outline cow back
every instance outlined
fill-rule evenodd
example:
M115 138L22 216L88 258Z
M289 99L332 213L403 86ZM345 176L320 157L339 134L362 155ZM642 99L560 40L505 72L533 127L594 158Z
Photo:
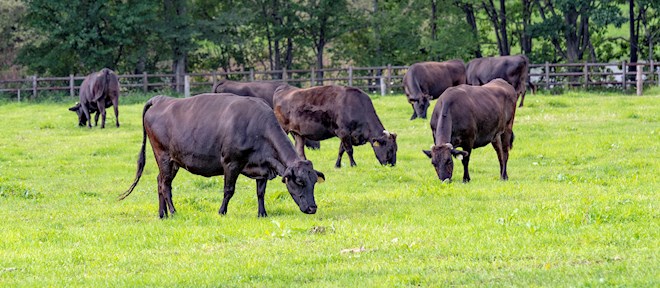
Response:
M438 100L431 117L431 126L436 144L450 143L460 143L466 139L473 139L473 149L490 144L495 135L512 126L515 112L517 95L512 86L502 79L496 79L482 86L461 85L447 89Z
M224 80L213 86L213 93L232 93L240 96L257 97L265 100L271 108L273 105L273 95L276 88L282 85L287 85L283 82L240 82L228 80Z
M409 99L416 99L424 95L428 95L433 99L437 99L447 88L466 83L465 65L463 61L459 60L452 60L443 62L422 62L411 65L404 76L404 89Z
M528 78L529 60L525 55L514 55L512 56L486 57L474 59L469 62L466 69L467 80L467 84L472 85L483 85L497 78L501 78L513 86L519 96L525 92Z

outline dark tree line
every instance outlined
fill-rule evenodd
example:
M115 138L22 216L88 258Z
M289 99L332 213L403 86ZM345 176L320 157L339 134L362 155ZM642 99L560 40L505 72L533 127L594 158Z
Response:
M50 0L0 0L0 8L3 16L0 22L1 71L6 71L11 67L23 67L23 72L56 75L83 74L106 66L124 73L164 71L183 73L191 71L265 69L274 70L347 65L365 66L406 65L421 61L460 58L466 61L476 57L524 53L534 62L632 61L656 59L655 47L660 29L660 0L161 0L109 0L103 1L81 0L54 1Z

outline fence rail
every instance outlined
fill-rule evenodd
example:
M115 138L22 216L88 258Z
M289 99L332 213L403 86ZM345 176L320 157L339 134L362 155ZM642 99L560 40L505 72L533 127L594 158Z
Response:
M207 91L221 79L228 79L240 81L283 81L296 86L307 87L318 85L336 84L356 87L371 93L385 94L403 91L402 79L409 66L396 66L389 65L376 67L353 67L301 70L258 71L252 70L247 71L225 72L191 73L183 75L159 73L155 74L128 74L118 75L123 91L140 91L144 92L167 89L183 92L192 90ZM547 63L530 65L530 82L543 89L551 89L557 87L613 87L625 90L639 85L660 84L660 67L652 61L645 63L628 63L624 61L617 63L585 63L557 64ZM20 101L22 96L27 96L31 99L37 99L39 91L68 91L71 97L76 97L84 76L69 75L68 77L39 77L35 75L28 78L12 80L0 80L0 94L9 94L9 97L15 97Z

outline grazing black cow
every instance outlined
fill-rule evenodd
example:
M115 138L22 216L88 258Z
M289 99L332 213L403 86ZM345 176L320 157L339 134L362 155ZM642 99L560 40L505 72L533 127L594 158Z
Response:
M521 99L519 107L523 106L524 99L526 92L526 83L529 83L529 61L526 55L515 55L513 56L507 56L491 57L477 58L470 61L467 65L466 71L467 79L467 84L472 85L483 85L498 77L503 79L513 86L517 94Z
M127 197L137 185L145 165L145 148L146 136L150 141L159 169L158 179L159 213L160 218L167 216L167 207L171 213L176 212L172 201L171 184L180 167L194 174L207 177L224 175L224 197L219 213L226 214L228 203L234 194L237 177L241 174L256 180L258 203L258 216L263 217L267 216L264 204L264 198L267 181L279 175L302 212L313 215L317 209L314 197L314 185L324 180L324 174L313 169L312 162L300 158L286 135L278 123L272 110L260 99L237 96L233 94L202 94L191 98L179 99L162 96L156 96L147 101L143 111L143 137L135 180L129 189L121 195L120 199Z
M273 95L276 88L282 85L289 85L284 82L279 81L275 82L267 82L263 81L251 82L240 82L229 80L222 80L213 87L213 93L230 93L242 96L257 97L265 100L272 109L273 105ZM311 149L319 149L321 144L317 141L307 140L305 142L305 146Z
M451 180L453 172L453 166L452 155L462 161L464 169L463 182L469 182L468 165L472 149L482 147L490 143L496 151L500 165L500 175L502 180L508 179L507 170L507 163L514 136L512 129L516 107L517 96L513 86L501 79L496 79L482 86L461 85L447 89L439 99L435 106L431 119L431 128L434 140L434 144L430 151L422 151L430 158L440 180ZM464 151L456 150L455 147L461 147Z
M306 139L320 141L337 136L341 141L338 156L335 167L340 167L343 153L347 152L352 166L356 165L353 156L353 146L362 145L368 142L372 145L377 158L381 165L395 165L397 148L396 139L396 134L388 132L382 124L376 113L370 98L367 94L357 88L331 85L301 89L290 86L281 86L277 88L273 97L275 115L283 128L294 136L296 149L301 157L305 158L302 142Z
M448 88L454 86L466 83L465 65L463 61L459 60L451 60L444 62L426 62L416 63L410 66L403 79L404 89L409 102L413 108L412 120L418 117L422 118L426 118L428 108L431 100L436 99Z
M80 87L80 91L79 96L80 102L68 109L77 113L79 120L79 126L84 126L87 122L90 129L92 126L90 114L96 112L95 117L95 126L98 125L99 114L102 114L102 121L101 128L105 128L106 114L105 108L113 106L116 120L116 127L120 126L118 118L118 104L120 87L117 75L111 70L105 67L101 71L93 73L85 77Z

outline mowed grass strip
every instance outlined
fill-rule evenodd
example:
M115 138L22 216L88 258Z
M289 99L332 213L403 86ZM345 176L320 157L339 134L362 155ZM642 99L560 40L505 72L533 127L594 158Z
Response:
M320 150L306 153L328 180L316 186L317 215L302 214L278 178L268 183L266 197L267 219L258 219L255 182L241 175L226 217L217 215L222 199L223 177L204 178L181 170L172 185L176 215L165 220L157 219L157 169L149 146L147 153L147 165L141 181L131 196L120 202L115 198L133 182L142 135L142 104L120 105L121 128L78 128L75 114L66 110L72 103L4 104L0 108L0 286L78 286L93 287L178 286L343 287L356 284L363 286L596 286L660 286L660 210L658 197L660 168L660 90L655 89L642 96L573 92L560 96L528 95L525 107L518 109L514 126L515 140L508 165L510 181L500 181L497 158L491 146L474 150L470 163L472 183L462 184L462 165L456 164L453 183L440 183L427 157L421 152L433 143L428 120L408 121L412 110L402 95L372 98L385 128L398 134L398 161L395 167L380 167L369 145L355 148L356 167L349 167L346 155L341 169L334 168L339 142L335 139L324 141ZM114 115L108 114L108 123L114 123Z

